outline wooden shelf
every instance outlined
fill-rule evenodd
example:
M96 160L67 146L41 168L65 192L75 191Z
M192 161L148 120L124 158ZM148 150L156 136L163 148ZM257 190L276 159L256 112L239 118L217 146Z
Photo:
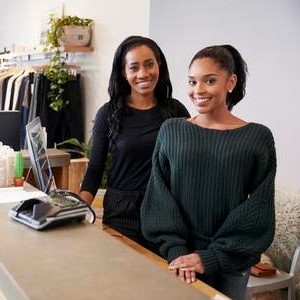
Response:
M92 52L93 50L93 48L88 46L64 46L63 49L63 51L68 52Z

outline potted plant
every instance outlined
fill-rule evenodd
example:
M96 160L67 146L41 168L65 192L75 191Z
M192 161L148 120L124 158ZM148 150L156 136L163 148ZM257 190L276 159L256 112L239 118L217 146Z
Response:
M14 185L17 186L23 186L24 182L23 171L24 173L24 160L21 152L20 151L16 151L15 153L14 170Z
M50 82L50 90L47 95L50 100L50 106L54 111L59 111L69 104L69 100L64 98L64 85L66 84L70 77L67 67L66 57L61 52L60 46L65 46L69 45L74 46L81 46L89 44L91 35L91 28L93 23L93 19L82 18L75 16L64 16L60 18L51 13L48 22L49 27L46 33L45 51L54 51L49 63L44 72L45 76Z
M68 152L71 154L71 157L75 155L80 155L80 157L84 157L87 158L87 162L90 157L92 142L92 138L89 139L87 143L81 142L76 138L71 138L57 144L58 148L59 148ZM108 153L103 173L102 180L99 188L106 189L108 171L110 170L112 163L112 157L111 153ZM74 147L69 147L72 146Z
M93 20L86 18L81 18L77 16L64 16L60 18L54 15L55 14L50 14L49 20L48 22L49 28L46 33L46 48L51 49L56 48L60 46L70 45L77 46L85 46L89 44L91 35L91 28L93 24ZM74 32L76 35L76 31L78 35L77 38L77 44L76 41L76 37L74 37ZM71 35L71 38L67 35Z
M65 140L57 144L58 147L70 153L72 158L79 157L84 157L88 158L90 157L91 145L92 141L91 138L89 139L87 143L81 142L76 138L71 138L66 140ZM74 146L71 149L70 145Z

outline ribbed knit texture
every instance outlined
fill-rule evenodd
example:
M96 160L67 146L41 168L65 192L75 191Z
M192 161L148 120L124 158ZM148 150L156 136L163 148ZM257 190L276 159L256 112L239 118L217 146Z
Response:
M267 249L273 239L275 226L274 197L274 182L276 170L276 156L274 142L271 131L263 125L251 123L237 129L225 130L206 129L193 124L182 118L166 120L161 128L157 140L152 162L153 166L151 175L141 210L142 230L147 239L161 243L161 252L169 262L179 256L196 251L200 256L204 265L206 275L216 272L234 272L245 269L258 261L261 253Z

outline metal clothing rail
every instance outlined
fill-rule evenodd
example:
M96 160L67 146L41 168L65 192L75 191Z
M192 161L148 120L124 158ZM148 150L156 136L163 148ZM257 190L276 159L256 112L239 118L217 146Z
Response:
M0 57L0 63L11 62L20 62L18 63L29 61L45 60L49 60L52 56L55 53L53 52L24 52L20 53L11 53L1 54ZM67 53L65 52L63 52L61 53L65 55L65 58L67 58Z
M32 62L37 61L49 61L52 56L56 50L44 52L45 51L37 51L34 50L26 52L17 52L13 53L13 52L8 53L0 54L0 70L11 66L24 65L22 64L28 65L32 65ZM67 61L70 53L87 52L93 52L93 47L71 46L65 46L58 49Z
M22 52L12 52L8 53L0 54L0 63L2 59L3 60L26 60L24 61L47 59L51 58L51 57L56 50L44 52L45 51L38 51L32 50L34 51ZM90 47L80 46L66 46L58 49L58 50L66 56L66 59L68 57L68 53L83 52L92 52L94 48Z

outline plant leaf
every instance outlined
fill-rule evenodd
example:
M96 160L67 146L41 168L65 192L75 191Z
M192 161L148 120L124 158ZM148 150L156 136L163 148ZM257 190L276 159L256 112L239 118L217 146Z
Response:
M72 138L68 139L57 144L57 146L61 146L63 145L70 144L78 147L83 150L83 146L82 145L77 138Z

